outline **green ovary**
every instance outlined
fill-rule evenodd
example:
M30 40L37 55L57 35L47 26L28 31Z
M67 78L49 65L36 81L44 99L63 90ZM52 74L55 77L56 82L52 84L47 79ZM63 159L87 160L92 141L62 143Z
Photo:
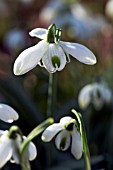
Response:
M60 65L60 58L57 56L52 56L52 63L54 67L58 67L59 69Z
M63 137L60 143L60 148L62 151L65 147L66 143L66 137Z

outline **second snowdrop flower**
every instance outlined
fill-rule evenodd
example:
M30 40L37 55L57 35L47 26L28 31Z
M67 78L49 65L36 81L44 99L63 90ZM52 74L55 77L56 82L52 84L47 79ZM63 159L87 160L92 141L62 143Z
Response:
M22 52L16 60L14 64L14 74L17 75L21 75L29 71L34 68L38 64L41 66L45 67L50 73L53 73L57 71L61 71L65 66L67 64L65 63L70 61L70 59L69 55L73 56L75 58L81 62L85 64L87 64L92 65L96 63L96 58L94 54L86 47L80 44L76 43L66 42L60 41L61 34L61 30L57 28L56 28L55 24L53 24L47 29L39 28L33 29L30 33L29 32L30 36L35 37L42 39L39 43L34 46L27 49Z
M80 109L84 109L88 108L88 107L91 103L95 109L98 110L102 109L103 106L106 105L110 104L112 100L112 93L110 89L105 85L101 83L91 83L93 84L89 84L83 87L80 92L78 96L78 100L79 106L82 108Z
M19 150L22 143L22 137L23 139L23 141L25 137L23 137L18 133L18 127L14 126L13 126L8 130L10 131L2 131L1 129L0 133L0 137L1 135L0 140L0 170L8 161L13 159L13 162L17 163L15 164L19 164L21 163L20 160L20 155ZM31 142L30 142L27 149L26 149L23 159L34 160L36 158L37 152L35 145Z
M82 152L83 150L81 137L78 129L75 124L76 124L76 123L75 119L74 119L70 117L63 117L60 121L59 123L55 123L51 125L44 131L42 135L42 139L44 142L48 142L52 140L55 136L56 137L55 140L56 147L60 150L64 151L68 149L71 144L71 152L76 159L80 159L82 155Z

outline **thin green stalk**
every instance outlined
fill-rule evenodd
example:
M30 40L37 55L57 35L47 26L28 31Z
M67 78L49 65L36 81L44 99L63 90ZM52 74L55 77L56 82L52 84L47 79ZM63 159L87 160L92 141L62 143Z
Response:
M48 94L47 109L47 117L50 116L54 117L55 108L56 102L56 91L57 87L56 89L57 81L57 74L55 73L49 73L49 79L48 90ZM47 149L48 149L48 159L47 157L48 161L48 167L50 167L52 165L54 157L52 156L54 155L53 152L53 147L52 143L50 143Z
M57 77L56 73L49 73L49 81L48 90L48 94L47 109L47 116L53 116L54 110L55 110L56 100L56 87L57 81L56 83L57 80L57 78L56 75Z
M26 149L31 141L41 133L50 125L54 122L53 118L49 118L43 122L30 132L26 139L25 139L21 145L19 152L20 152L20 162L22 169L23 170L31 170L30 164L29 162L28 153L26 153L27 151Z
M20 155L22 156L26 148L31 141L41 133L45 130L43 129L45 129L54 122L53 118L48 118L48 119L44 121L39 125L31 131L27 137L23 142L20 149Z
M85 164L86 170L91 170L90 156L89 149L88 147L86 134L83 121L82 120L82 125L84 130L83 131L82 133L83 137L82 135L83 140L83 144L84 156Z

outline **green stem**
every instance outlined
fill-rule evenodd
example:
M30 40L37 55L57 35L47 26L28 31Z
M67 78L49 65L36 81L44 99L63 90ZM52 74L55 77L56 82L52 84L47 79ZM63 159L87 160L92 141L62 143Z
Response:
M43 122L30 132L26 139L25 139L21 145L19 152L20 152L20 162L22 169L23 170L31 170L29 161L28 156L28 154L26 154L27 150L26 149L31 141L36 137L42 132L50 125L54 122L53 118L49 118Z
M49 81L48 90L48 94L47 109L47 116L53 116L53 113L55 109L56 97L56 89L57 81L56 83L57 79L56 75L57 76L56 74L58 73L49 73Z
M90 156L89 149L88 147L86 134L84 124L82 120L83 132L82 131L83 138L82 136L83 140L83 144L84 156L85 164L86 170L91 170Z
M41 133L45 130L43 129L45 129L54 122L53 118L49 118L43 122L30 132L26 139L24 140L20 148L20 155L22 156L26 148L31 141Z
M83 147L84 157L86 170L91 170L90 156L89 149L88 147L86 134L85 129L84 122L83 122L81 114L76 112L73 108L72 111L75 115L76 116L78 121L80 125L80 132L81 134Z
M55 109L56 101L56 92L57 78L57 74L55 73L49 73L49 79L48 90L48 94L47 109L47 117L50 116L52 116L53 118ZM51 142L48 146L47 151L48 149L48 159L47 157L48 161L48 167L50 167L52 165L54 157L53 159L53 146Z

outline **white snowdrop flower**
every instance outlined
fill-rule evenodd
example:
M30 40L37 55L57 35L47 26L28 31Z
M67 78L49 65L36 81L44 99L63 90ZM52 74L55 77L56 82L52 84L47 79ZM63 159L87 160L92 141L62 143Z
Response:
M19 116L17 112L11 107L5 104L0 104L0 118L1 120L6 122L11 123L19 118Z
M0 137L1 135L0 140L0 170L10 159L13 163L20 164L20 158L19 149L21 145L22 141L22 140L19 134L18 135L14 134L13 133L11 138L11 135L9 138L9 131L0 131ZM35 145L31 142L30 142L27 148L27 152L24 155L23 159L25 158L26 160L26 157L28 157L29 160L34 160L36 158L37 152ZM28 155L26 156L26 154Z
M104 105L105 104L109 104L111 102L112 98L112 93L110 89L106 86L104 84L98 83L92 83L94 84L89 84L82 88L78 96L78 101L79 105L82 109L86 109L89 105L91 102L96 110L100 110Z
M52 140L55 136L55 141L56 147L60 150L64 151L68 149L71 144L71 152L76 159L80 159L82 155L83 148L82 146L82 142L80 134L75 125L75 119L65 116L67 117L63 117L60 121L60 123L55 123L51 125L43 132L42 137L41 137L44 142L48 142Z
M41 66L45 67L49 72L53 73L57 71L61 71L65 66L66 65L66 61L69 62L70 60L69 54L81 62L85 64L87 64L92 65L96 63L96 58L94 54L86 47L77 43L66 42L60 41L61 34L61 30L56 28L57 27L53 24L48 29L39 28L33 29L30 33L29 32L30 36L35 37L42 39L39 43L34 46L29 48L25 50L19 55L14 64L14 68L13 70L15 75L21 75L29 71L34 68L38 64Z

